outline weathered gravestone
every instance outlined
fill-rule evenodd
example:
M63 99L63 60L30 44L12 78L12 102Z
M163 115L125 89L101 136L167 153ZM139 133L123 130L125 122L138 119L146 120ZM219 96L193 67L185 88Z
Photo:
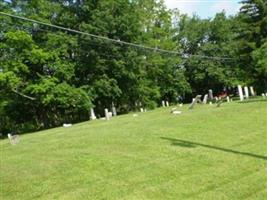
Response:
M239 92L240 101L243 101L244 99L243 91L241 85L238 85L238 94Z
M201 100L202 95L198 95L194 98L193 99L193 100L190 106L189 105L189 109L193 109L196 103L197 105L197 103L202 101Z
M112 114L113 116L117 116L117 113L114 103L112 103Z
M203 102L203 104L207 104L208 99L208 95L207 93L204 97Z
M162 101L162 107L165 107L165 101Z
M214 96L213 98L213 91L211 89L208 91L209 99L213 100Z
M177 109L177 107L171 109L171 113L175 115L180 115L182 112Z
M8 136L9 139L11 144L14 145L18 144L20 140L19 137L19 135L13 135L9 133Z

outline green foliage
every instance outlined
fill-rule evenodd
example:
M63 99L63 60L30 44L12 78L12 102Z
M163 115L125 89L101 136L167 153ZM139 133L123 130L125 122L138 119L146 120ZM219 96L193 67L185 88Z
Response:
M197 16L189 17L167 9L163 0L156 1L152 0L147 1L137 0L128 1L122 0L89 1L59 0L50 1L42 0L13 0L9 2L0 1L0 10L6 12L69 28L118 40L174 51L181 54L161 53L78 34L8 17L0 16L0 93L1 113L5 122L0 131L16 131L21 132L25 130L46 128L60 125L66 122L77 122L89 119L88 111L93 106L98 115L102 115L104 108L110 108L112 104L116 105L118 113L128 112L142 107L154 108L163 100L176 101L178 96L186 97L191 100L192 95L207 93L208 89L212 89L216 93L221 91L225 87L234 87L238 84L253 84L263 91L266 89L266 61L265 57L267 32L266 3L262 0L246 0L240 13L235 17L226 17L225 13L218 13L214 19L201 19ZM210 59L207 57L230 57L234 60Z

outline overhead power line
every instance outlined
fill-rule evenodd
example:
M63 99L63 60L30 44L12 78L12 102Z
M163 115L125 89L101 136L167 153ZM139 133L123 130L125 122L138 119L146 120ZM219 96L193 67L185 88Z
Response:
M49 23L44 22L32 19L19 16L3 12L0 12L0 15L8 16L9 17L34 23L42 25L47 26L58 29L66 31L73 33L84 35L91 37L108 41L119 44L126 45L143 49L154 51L162 53L167 53L172 54L179 55L185 58L192 57L197 57L206 59L221 60L234 60L234 58L224 57L214 57L201 55L185 54L175 51L158 48L154 48L152 47L146 46L139 44L127 42L110 38L103 36L93 34L81 31L68 28L56 25Z

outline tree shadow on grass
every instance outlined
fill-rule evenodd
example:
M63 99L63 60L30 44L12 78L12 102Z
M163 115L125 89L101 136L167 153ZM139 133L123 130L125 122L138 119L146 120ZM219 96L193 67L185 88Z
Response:
M194 148L200 146L198 147L203 147L216 150L219 151L221 151L229 153L237 154L245 156L247 156L264 160L267 160L267 156L259 155L247 152L245 152L229 149L221 147L214 146L200 143L194 142L178 139L173 138L161 137L161 139L167 140L171 142L172 145L184 147Z

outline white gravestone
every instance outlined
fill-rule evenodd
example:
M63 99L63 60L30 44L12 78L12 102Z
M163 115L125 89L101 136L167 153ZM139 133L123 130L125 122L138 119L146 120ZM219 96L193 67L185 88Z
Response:
M189 105L189 109L193 109L196 103L197 105L197 103L202 101L201 100L202 95L198 95L194 98L193 99L193 100L190 106Z
M252 96L255 96L255 92L253 87L251 85L250 90L250 92Z
M96 118L94 111L94 109L92 107L90 110L90 118L91 120L95 120Z
M109 114L108 109L106 109L104 110L105 114L105 118L106 120L110 120L110 118Z
M144 112L144 109L142 108L140 108L140 112Z
M249 91L247 86L244 87L245 95L246 99L249 99Z
M229 96L225 97L227 98L227 102L230 102L230 100Z
M243 101L244 99L243 91L241 85L238 85L238 94L239 92L240 101Z
M207 93L204 97L203 102L203 104L207 104L208 96L208 95Z
M165 101L162 101L162 107L165 107Z
M169 103L170 102L166 101L166 107L169 107Z
M211 89L208 91L209 95L209 99L211 99L212 101L213 97L213 91Z
M112 108L112 112L113 116L117 116L117 112L115 106L113 104Z
M19 135L13 135L9 133L8 136L9 139L11 144L14 145L18 144L20 140L19 137Z
M68 128L72 126L72 124L68 124L64 123L63 126L64 128Z

